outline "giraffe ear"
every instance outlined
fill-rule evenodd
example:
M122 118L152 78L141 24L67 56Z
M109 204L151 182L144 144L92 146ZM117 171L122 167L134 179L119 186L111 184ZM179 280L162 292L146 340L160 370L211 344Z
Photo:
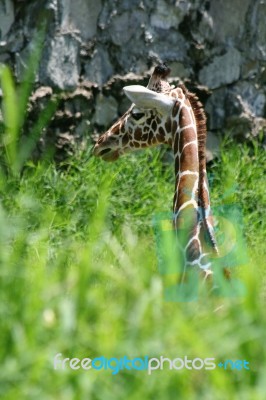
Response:
M123 88L126 95L138 108L147 109L154 109L154 108L162 114L168 114L171 110L175 102L174 98L171 98L164 94L155 92L143 86L139 85L130 85L132 86L127 86Z

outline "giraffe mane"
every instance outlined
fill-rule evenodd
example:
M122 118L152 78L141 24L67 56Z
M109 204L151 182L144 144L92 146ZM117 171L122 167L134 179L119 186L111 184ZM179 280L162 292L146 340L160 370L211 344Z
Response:
M199 146L198 148L199 156L199 160L200 166L202 165L205 169L206 157L206 151L205 153L206 143L207 132L206 123L206 115L204 111L203 106L196 94L189 92L189 90L183 85L178 86L181 88L186 97L190 102L195 118L196 122L198 142Z

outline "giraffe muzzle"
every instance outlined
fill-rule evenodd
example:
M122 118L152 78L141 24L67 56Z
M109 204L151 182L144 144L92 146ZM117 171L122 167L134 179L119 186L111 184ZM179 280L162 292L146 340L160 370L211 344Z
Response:
M99 156L103 156L105 154L110 152L112 150L109 148L101 150L100 149Z
M114 161L118 159L119 155L119 154L118 150L114 150L108 147L109 148L100 148L102 147L96 144L93 150L93 154L96 156L100 157L105 161Z

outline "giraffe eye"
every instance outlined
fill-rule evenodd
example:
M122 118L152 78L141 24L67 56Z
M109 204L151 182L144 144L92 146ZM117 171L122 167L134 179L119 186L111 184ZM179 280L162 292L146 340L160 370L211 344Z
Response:
M139 120L145 116L145 113L141 112L132 112L131 114L133 118L133 119L138 120Z

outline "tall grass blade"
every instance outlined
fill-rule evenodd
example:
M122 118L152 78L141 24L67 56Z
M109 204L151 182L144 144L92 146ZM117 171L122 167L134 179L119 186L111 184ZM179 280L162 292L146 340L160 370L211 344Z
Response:
M19 130L19 114L18 100L15 87L14 81L11 73L9 67L4 65L0 67L0 78L3 95L3 116L5 129L4 130L3 136L1 139L1 143L4 148L4 161L9 171L13 173L16 171L17 160L16 158L17 154L17 150Z

